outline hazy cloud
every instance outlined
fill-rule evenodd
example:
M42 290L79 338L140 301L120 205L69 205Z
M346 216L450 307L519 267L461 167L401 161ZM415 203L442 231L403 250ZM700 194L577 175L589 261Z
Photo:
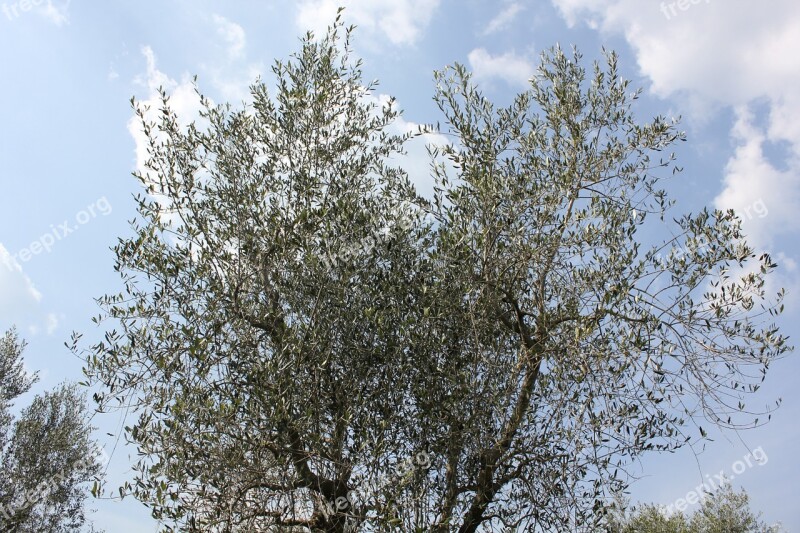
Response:
M476 81L496 79L501 79L511 85L526 86L535 72L532 63L527 59L512 52L507 52L500 55L493 56L483 48L478 48L471 51L468 56L468 61Z
M515 18L524 8L520 3L514 2L505 8L490 21L482 33L485 35L489 35L497 32L509 26L513 22Z
M428 25L439 6L440 0L303 0L299 3L296 20L297 24L302 30L312 30L321 35L335 19L337 9L341 6L346 7L345 16L348 24L358 25L360 30L372 33L383 33L393 45L411 45L417 42Z

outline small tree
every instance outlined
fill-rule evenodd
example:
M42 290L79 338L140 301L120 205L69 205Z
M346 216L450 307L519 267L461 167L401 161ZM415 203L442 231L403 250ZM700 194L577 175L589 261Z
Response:
M703 500L702 507L691 516L689 528L692 532L705 533L780 533L784 529L779 525L767 526L760 518L760 513L754 513L749 506L749 496L743 488L740 492L735 492L730 484L726 484L710 496Z
M3 445L0 451L0 531L19 533L50 533L76 531L91 525L87 522L84 508L88 493L88 482L98 480L101 470L96 447L90 437L92 429L87 419L85 395L74 385L64 384L33 399L31 405L23 409L15 422L9 411L12 401L30 389L37 376L27 376L22 366L22 353L24 346L12 329L0 341L0 393L2 397L0 435Z
M692 529L689 525L686 516L681 513L666 516L658 506L650 505L645 505L636 512L625 524L621 529L611 530L615 533L697 533L699 530Z
M630 112L635 95L618 75L614 53L587 78L580 57L555 49L544 55L539 73L509 107L497 108L482 95L460 65L437 74L437 99L455 144L433 150L436 195L420 199L403 171L393 167L408 136L390 135L388 128L398 114L391 99L380 105L350 59L349 35L338 21L322 40L309 35L292 61L276 63L277 93L272 97L260 81L252 87L253 106L240 110L211 105L202 95L204 127L181 127L165 93L158 111L135 106L150 145L133 234L114 249L125 290L99 300L113 324L105 339L84 352L100 409L132 405L140 417L125 431L143 457L126 489L180 529L211 531L271 531L291 527L314 531L377 530L417 531L566 530L598 520L609 492L625 485L624 465L646 451L672 449L689 440L687 422L703 415L720 425L736 425L742 396L759 385L751 370L762 371L789 348L775 326L761 320L779 310L764 294L764 278L775 266L767 255L756 259L733 212L704 211L665 223L669 200L657 186L662 173L674 170L671 156L655 159L682 137L675 124L660 117L640 125ZM675 236L661 246L645 247L636 234L654 218ZM736 267L753 273L733 277Z
M780 525L767 526L749 507L749 497L745 491L736 492L730 484L725 484L716 491L706 496L702 501L701 507L689 516L680 512L667 515L662 507L650 504L643 505L627 516L616 515L616 519L612 520L608 529L609 533L779 533L783 531Z
M16 331L12 329L0 337L0 450L5 450L10 436L10 427L14 417L11 413L11 409L14 400L23 394L28 392L37 379L37 375L28 376L23 366L22 354L25 344L19 340Z

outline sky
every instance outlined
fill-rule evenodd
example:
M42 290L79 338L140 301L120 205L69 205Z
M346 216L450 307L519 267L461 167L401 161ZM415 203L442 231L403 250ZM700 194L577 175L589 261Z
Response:
M787 288L786 311L779 322L785 333L796 338L800 311L800 249L798 245L800 189L800 1L779 0L758 3L742 0L521 0L517 1L439 0L160 1L0 0L0 333L14 325L28 342L24 363L42 379L22 401L65 380L80 380L82 363L64 345L76 330L89 342L103 333L91 320L100 311L93 298L121 290L110 247L129 232L138 184L131 174L144 160L142 135L132 121L131 96L148 103L165 86L179 115L189 121L198 110L190 79L197 74L200 89L215 102L240 103L248 99L248 86L261 74L269 84L273 61L297 50L300 36L307 30L323 31L340 5L346 6L345 22L357 25L353 49L364 61L365 78L381 80L376 94L395 96L405 112L398 128L442 120L433 100L433 72L457 61L465 65L488 96L502 105L526 88L541 52L555 45L579 47L587 62L602 56L603 48L618 51L622 73L644 92L634 111L642 122L656 115L680 116L689 141L678 146L679 165L685 170L668 184L678 213L712 207L737 210L755 249L770 253L780 266L768 288ZM630 489L632 500L674 505L691 498L695 488L724 474L749 492L752 504L769 524L780 521L790 531L800 531L799 489L800 388L795 384L800 365L792 354L774 364L756 401L763 406L784 399L768 425L739 433L710 431L711 443L670 454L646 457L633 468L638 479ZM153 532L159 527L146 508L133 500L91 500L94 523L110 532ZM131 450L119 436L126 422L122 414L96 416L97 437L111 458L106 468L110 488L128 479ZM423 139L412 145L406 166L422 193L431 191Z

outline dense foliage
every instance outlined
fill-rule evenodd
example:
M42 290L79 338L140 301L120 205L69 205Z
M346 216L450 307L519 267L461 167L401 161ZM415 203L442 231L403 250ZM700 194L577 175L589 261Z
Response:
M202 98L201 120L184 128L164 93L159 110L135 105L150 146L133 232L114 249L125 289L101 299L109 326L104 341L83 350L100 409L132 408L139 416L125 431L142 456L124 490L152 507L154 516L181 530L224 531L418 531L567 530L601 520L610 493L626 485L625 465L645 451L677 448L693 435L695 415L723 425L740 425L741 399L758 385L761 372L788 347L768 318L780 308L764 294L764 278L774 266L768 256L755 257L733 212L706 211L673 219L659 181L674 169L669 147L683 137L674 123L661 117L639 124L631 113L636 94L618 75L614 53L587 74L580 57L555 48L546 54L530 88L503 109L486 100L460 65L437 73L436 97L453 144L432 149L436 197L421 198L401 168L404 142L414 134L394 135L395 101L378 99L351 58L350 33L338 21L322 39L307 35L297 56L274 67L278 88L273 96L261 80L252 86L252 104L240 110ZM648 248L637 233L646 226L670 230L670 240Z
M10 409L14 400L29 390L38 377L27 375L22 365L22 355L24 344L12 329L0 339L0 439L0 531L16 533L49 533L76 532L92 527L86 516L86 501L89 495L89 483L99 481L102 466L99 451L91 437L92 428L88 420L85 395L75 384L63 384L51 391L35 396L30 405L24 408L16 419L11 415Z
M617 513L610 522L609 533L781 533L784 529L778 524L768 526L749 508L749 497L745 491L736 492L730 484L725 484L719 490L704 496L699 508L689 515L679 512L667 515L661 507L654 505L644 505L630 513Z

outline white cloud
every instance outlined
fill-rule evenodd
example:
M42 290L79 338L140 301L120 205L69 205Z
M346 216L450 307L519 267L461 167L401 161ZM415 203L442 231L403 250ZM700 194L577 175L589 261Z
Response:
M135 81L147 88L148 97L138 99L138 104L144 108L148 108L144 115L148 122L159 124L159 111L162 106L159 88L163 88L170 97L169 102L170 106L177 116L180 125L185 126L194 121L199 121L201 106L199 98L195 91L192 81L187 76L179 83L157 68L155 54L149 46L144 46L142 52L146 59L146 75L138 77ZM135 113L128 121L127 128L134 141L135 161L135 169L155 183L155 177L146 165L149 144L148 139L143 130L141 120ZM154 198L167 208L170 201L163 197L154 194ZM153 134L158 135L157 128Z
M526 86L534 73L533 64L525 58L517 55L513 52L507 52L501 55L493 56L483 48L478 48L471 51L467 57L474 77L476 81L487 80L498 78L503 80L512 85Z
M654 91L663 97L682 91L693 91L715 100L734 105L764 95L773 97L784 94L790 89L788 83L800 80L800 70L790 52L800 47L800 4L792 0L776 0L770 4L770 9L756 9L750 1L736 0L696 4L668 20L661 11L659 2L643 3L634 0L552 0L569 24L576 24L581 19L607 32L624 34L636 54L640 70L652 80Z
M514 2L504 9L490 21L483 31L483 35L490 35L504 29L512 23L516 17L524 8L520 3Z
M212 17L217 29L218 34L228 45L228 53L229 57L234 59L243 57L246 41L245 32L241 26L215 13Z
M433 195L433 179L431 175L431 160L427 147L432 146L443 147L452 143L445 135L434 133L426 133L411 140L405 147L406 153L399 162L400 166L408 173L409 178L416 188L418 193L430 199ZM400 135L418 132L421 124L407 120L402 116L398 116L388 129L389 133ZM387 105L390 96L382 94L377 96L371 96L367 98L380 106ZM395 101L395 106L400 105Z
M431 20L441 0L302 0L299 4L296 19L297 25L303 30L312 30L318 35L324 34L327 28L335 19L338 6L346 7L344 18L347 24L355 24L361 29L371 34L384 34L393 45L411 45L416 43Z
M62 2L58 2L54 3L54 0L47 0L47 3L40 8L39 11L43 16L57 26L61 26L69 23L69 7L71 3L71 0L67 0Z
M689 2L687 9L671 8L672 2L643 3L635 0L552 0L570 25L582 21L605 32L623 34L636 55L639 68L652 82L652 90L661 97L680 98L685 108L696 110L698 102L706 102L708 107L730 106L736 109L737 120L730 133L736 148L724 171L724 188L714 202L720 207L731 207L740 210L761 199L769 209L769 216L748 220L745 227L757 246L781 245L773 239L775 233L800 230L800 223L795 216L800 190L800 124L796 119L800 114L800 97L796 96L800 75L795 52L800 49L800 4L794 0L774 0L767 10L745 0ZM789 158L777 165L765 156L765 146L769 143L782 142L789 146ZM765 126L759 127L752 110L765 103L769 110Z
M170 97L170 105L182 125L187 125L192 121L198 119L201 106L193 84L187 75L179 83L157 68L155 54L149 46L142 47L142 53L145 57L147 66L145 76L136 78L136 82L146 87L148 91L148 97L137 100L143 106L149 106L149 118L155 122L161 105L158 89L163 88ZM134 115L128 122L128 129L135 142L136 168L145 173L145 162L147 158L147 139L142 130L140 119Z
M765 132L754 124L754 114L746 107L737 108L737 120L732 133L738 145L725 170L724 188L714 201L717 208L724 209L734 209L742 219L744 228L753 241L762 246L770 248L775 244L775 238L782 234L796 230L798 226L796 214L800 211L800 200L797 188L797 167L784 171L778 170L767 160L763 148L766 138Z

